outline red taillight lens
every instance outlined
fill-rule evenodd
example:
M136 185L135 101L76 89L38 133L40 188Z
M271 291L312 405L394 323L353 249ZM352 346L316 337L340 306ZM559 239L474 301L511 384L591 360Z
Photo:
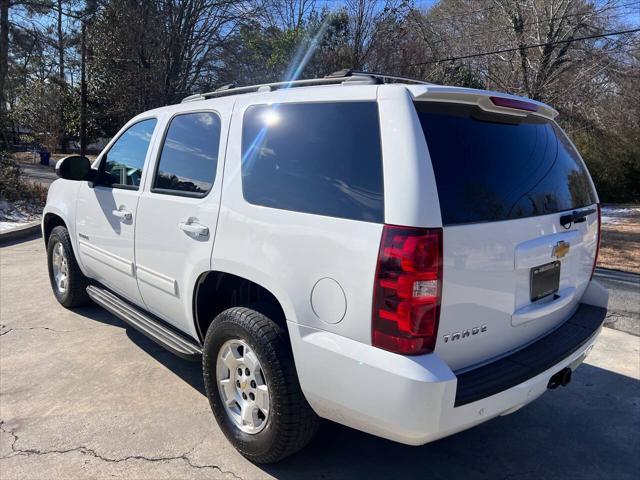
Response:
M428 229L385 225L383 231L378 260L373 299L372 326L372 345L397 353L411 355L432 352L435 346L439 318L442 283L442 229Z
M502 97L491 96L490 99L494 105L509 108L522 110L534 112L538 112L538 107L536 104L529 102L514 99Z
M598 214L597 223L597 243L595 256L591 274L591 280L594 274L598 258L600 246L601 238L601 206L599 203L597 206L597 216Z

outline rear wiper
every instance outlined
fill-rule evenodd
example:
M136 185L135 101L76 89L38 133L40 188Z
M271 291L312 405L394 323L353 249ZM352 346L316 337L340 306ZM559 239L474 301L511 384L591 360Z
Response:
M587 216L592 214L596 212L596 209L591 208L587 209L574 211L572 213L563 215L560 218L560 223L564 228L568 228L572 224L585 222Z

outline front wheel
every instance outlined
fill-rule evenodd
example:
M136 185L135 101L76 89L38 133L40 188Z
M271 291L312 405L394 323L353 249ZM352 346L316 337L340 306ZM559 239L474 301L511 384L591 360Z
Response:
M86 292L88 281L81 271L76 261L67 229L62 226L57 226L52 230L47 243L47 255L49 276L52 288L58 302L67 308L71 308L89 303L89 298Z
M249 308L237 307L222 312L212 323L205 338L203 353L203 368L206 391L216 420L227 438L241 454L256 463L273 463L300 450L311 440L317 429L319 420L305 399L300 388L288 339L283 329L269 318Z

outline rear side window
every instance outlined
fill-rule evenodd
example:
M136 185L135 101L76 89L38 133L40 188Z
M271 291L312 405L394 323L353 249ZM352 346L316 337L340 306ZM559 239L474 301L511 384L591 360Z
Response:
M178 115L171 120L163 144L152 191L159 193L165 193L200 197L206 195L214 182L217 166L220 138L221 123L217 114L209 112L198 112Z
M506 220L549 214L590 205L597 201L586 169L565 135L555 123L533 115L521 118L486 113L474 106L425 102L417 102L416 107L428 146L436 179L443 223L447 225Z
M242 184L244 198L252 204L300 212L374 222L384 222L382 163L377 103L373 102L343 102L339 103L321 103L262 105L249 107L244 116L242 136Z

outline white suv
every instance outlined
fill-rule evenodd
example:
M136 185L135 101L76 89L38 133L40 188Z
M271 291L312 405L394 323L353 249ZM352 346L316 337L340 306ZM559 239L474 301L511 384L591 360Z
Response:
M514 411L541 395L546 389L564 385L592 347L606 314L607 292L592 279L599 243L599 201L590 177L576 149L554 121L557 111L541 103L500 93L428 84L380 75L345 71L320 79L219 90L185 99L182 103L142 113L126 124L92 165L82 156L67 157L56 165L60 179L51 185L42 225L53 292L64 307L74 307L91 299L179 356L202 361L207 394L216 420L229 440L244 456L255 462L275 462L307 445L323 417L378 436L413 445L423 444Z

